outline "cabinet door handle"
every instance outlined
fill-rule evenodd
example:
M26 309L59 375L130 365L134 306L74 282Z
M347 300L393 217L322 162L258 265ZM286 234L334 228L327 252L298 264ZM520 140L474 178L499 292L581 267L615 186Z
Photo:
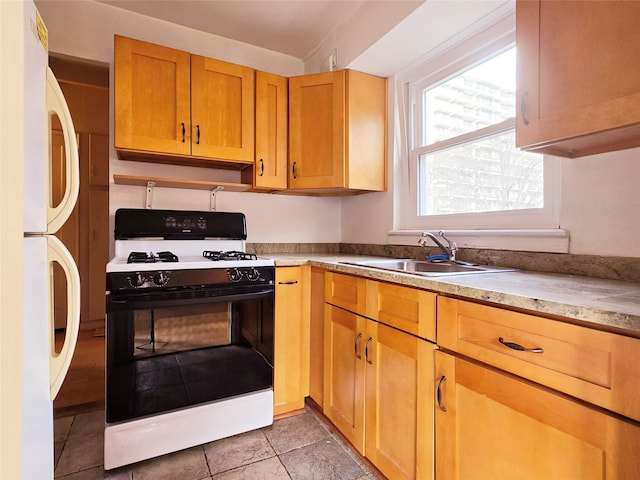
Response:
M185 123L183 122L181 123L182 131L182 143L186 142L185 141L185 134L186 132L185 127Z
M297 178L296 171L296 162L293 162L292 166L292 170L293 178L295 179Z
M443 375L440 380L437 387L436 393L437 401L437 405L440 410L444 412L448 411L447 410L446 408L442 403L442 386L446 380L446 376Z
M294 281L278 282L279 285L293 285L298 283L298 281L296 280Z
M355 355L357 359L361 359L362 357L359 353L359 340L362 336L362 333L358 333L358 335L357 335L354 343L354 347Z
M264 164L263 159L260 159L260 172L259 176L263 176L264 174Z
M522 118L524 125L528 125L530 123L528 119L526 117L526 103L525 99L528 94L528 92L524 92L521 99L521 103L520 107Z
M373 339L374 338L370 337L369 338L366 343L365 348L365 358L367 363L371 365L373 363L369 358L369 346Z
M544 349L539 347L533 348L528 348L523 346L516 343L505 341L503 337L499 337L498 341L502 344L511 349L521 351L535 353L540 353L540 354L544 353Z
M200 144L200 130L199 125L196 125L196 135L197 139L196 144Z

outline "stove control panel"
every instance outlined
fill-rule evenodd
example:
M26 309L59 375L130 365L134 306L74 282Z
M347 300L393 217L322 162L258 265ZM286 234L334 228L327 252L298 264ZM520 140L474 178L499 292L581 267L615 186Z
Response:
M161 271L157 272L138 272L125 274L128 285L135 289L139 288L160 287L166 286L169 282L170 278L170 272L166 271Z
M246 240L247 236L245 215L241 213L229 212L188 211L174 210L125 209L116 210L114 231L116 240L124 240L136 238L147 238L186 239L192 240L210 238Z
M232 282L238 282L242 281L257 282L261 280L262 276L259 268L251 267L241 267L239 268L231 268L227 269L227 273L229 278Z
M240 267L205 269L165 270L132 271L128 272L111 272L107 274L107 290L112 292L121 291L132 291L157 288L201 287L209 285L240 284L274 284L275 268L271 266L259 266L257 267Z

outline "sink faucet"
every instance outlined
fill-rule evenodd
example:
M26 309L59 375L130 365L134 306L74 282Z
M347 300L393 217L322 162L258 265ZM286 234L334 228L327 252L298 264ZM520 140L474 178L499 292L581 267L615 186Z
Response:
M426 231L422 233L422 237L426 237L431 239L448 257L452 261L456 260L455 258L458 248L457 244L446 237L444 231L439 231L438 235L448 243L446 247L438 238L438 237L430 232ZM418 242L422 247L427 246L428 241L424 238L421 238Z

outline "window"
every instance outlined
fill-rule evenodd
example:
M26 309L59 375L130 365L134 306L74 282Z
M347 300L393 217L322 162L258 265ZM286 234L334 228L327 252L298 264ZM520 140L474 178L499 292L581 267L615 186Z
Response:
M405 76L409 132L408 175L399 184L401 191L396 197L400 200L396 223L402 230L421 229L539 229L558 228L558 210L555 203L559 186L559 165L541 155L518 150L515 146L515 115L516 53L513 30L507 22L507 27L497 24L482 36L484 41L471 37L432 59Z

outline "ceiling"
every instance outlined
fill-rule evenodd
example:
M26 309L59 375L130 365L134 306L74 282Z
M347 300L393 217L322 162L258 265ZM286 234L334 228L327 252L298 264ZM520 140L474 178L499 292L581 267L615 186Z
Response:
M286 54L305 60L321 42L328 35L341 23L355 14L365 2L393 3L400 0L207 0L98 0L103 3L166 21Z

